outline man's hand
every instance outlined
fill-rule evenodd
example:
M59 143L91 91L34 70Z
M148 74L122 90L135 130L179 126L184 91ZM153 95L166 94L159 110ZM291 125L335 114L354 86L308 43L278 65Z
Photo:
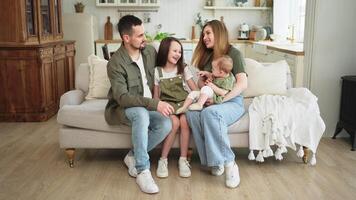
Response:
M174 113L174 109L171 105L166 102L162 101L159 101L157 108L158 113L159 112L166 117L169 117L169 115Z

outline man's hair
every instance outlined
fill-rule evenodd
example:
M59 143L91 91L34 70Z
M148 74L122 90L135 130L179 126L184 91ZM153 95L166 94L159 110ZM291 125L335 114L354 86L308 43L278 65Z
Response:
M138 17L131 15L125 15L119 20L118 25L118 30L120 34L121 38L124 38L122 37L124 34L131 35L132 33L132 27L134 26L141 25L142 23L142 22Z
M233 60L231 59L232 58L226 55L224 55L220 57L215 60L216 64L216 65L220 71L221 70L224 71L226 73L230 73L233 67Z

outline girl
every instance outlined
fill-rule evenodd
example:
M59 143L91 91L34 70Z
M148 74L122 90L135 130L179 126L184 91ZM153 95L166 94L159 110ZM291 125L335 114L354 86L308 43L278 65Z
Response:
M197 87L192 78L193 76L189 69L185 65L183 61L183 48L180 42L175 38L169 37L162 40L159 47L156 64L158 66L155 70L155 75L154 98L169 102L176 110L183 105L183 103L188 94L192 90L197 90ZM171 115L170 117L172 121L172 129L163 144L161 157L158 163L157 171L157 176L161 178L168 177L168 161L167 156L173 144L178 129L180 128L180 147L179 170L179 175L182 177L189 177L191 174L189 162L187 160L188 145L189 145L190 130L188 124L185 114L179 115Z

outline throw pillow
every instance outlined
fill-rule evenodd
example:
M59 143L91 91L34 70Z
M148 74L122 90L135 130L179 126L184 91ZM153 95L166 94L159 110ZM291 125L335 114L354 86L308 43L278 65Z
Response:
M109 79L107 75L107 60L102 59L95 55L91 55L88 57L89 71L89 91L87 97L86 95L86 99L105 98L107 98L107 95L109 90L111 86Z
M265 66L258 62L252 59L246 58L245 61L246 63L245 70L248 76L248 87L243 93L244 97L252 97L259 96L265 94L284 95L287 89L286 84L287 86L287 71L289 67L286 61L284 60Z

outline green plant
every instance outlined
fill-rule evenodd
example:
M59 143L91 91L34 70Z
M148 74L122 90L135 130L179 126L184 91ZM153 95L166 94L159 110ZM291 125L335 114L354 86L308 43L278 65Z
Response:
M155 36L150 35L147 33L145 33L146 38L148 42L156 41L160 41L167 37L169 37L175 35L175 33L162 32L158 32Z
M203 29L203 27L208 20L205 20L203 21L202 17L200 13L201 12L197 13L197 18L196 16L195 24L200 26L201 29Z

